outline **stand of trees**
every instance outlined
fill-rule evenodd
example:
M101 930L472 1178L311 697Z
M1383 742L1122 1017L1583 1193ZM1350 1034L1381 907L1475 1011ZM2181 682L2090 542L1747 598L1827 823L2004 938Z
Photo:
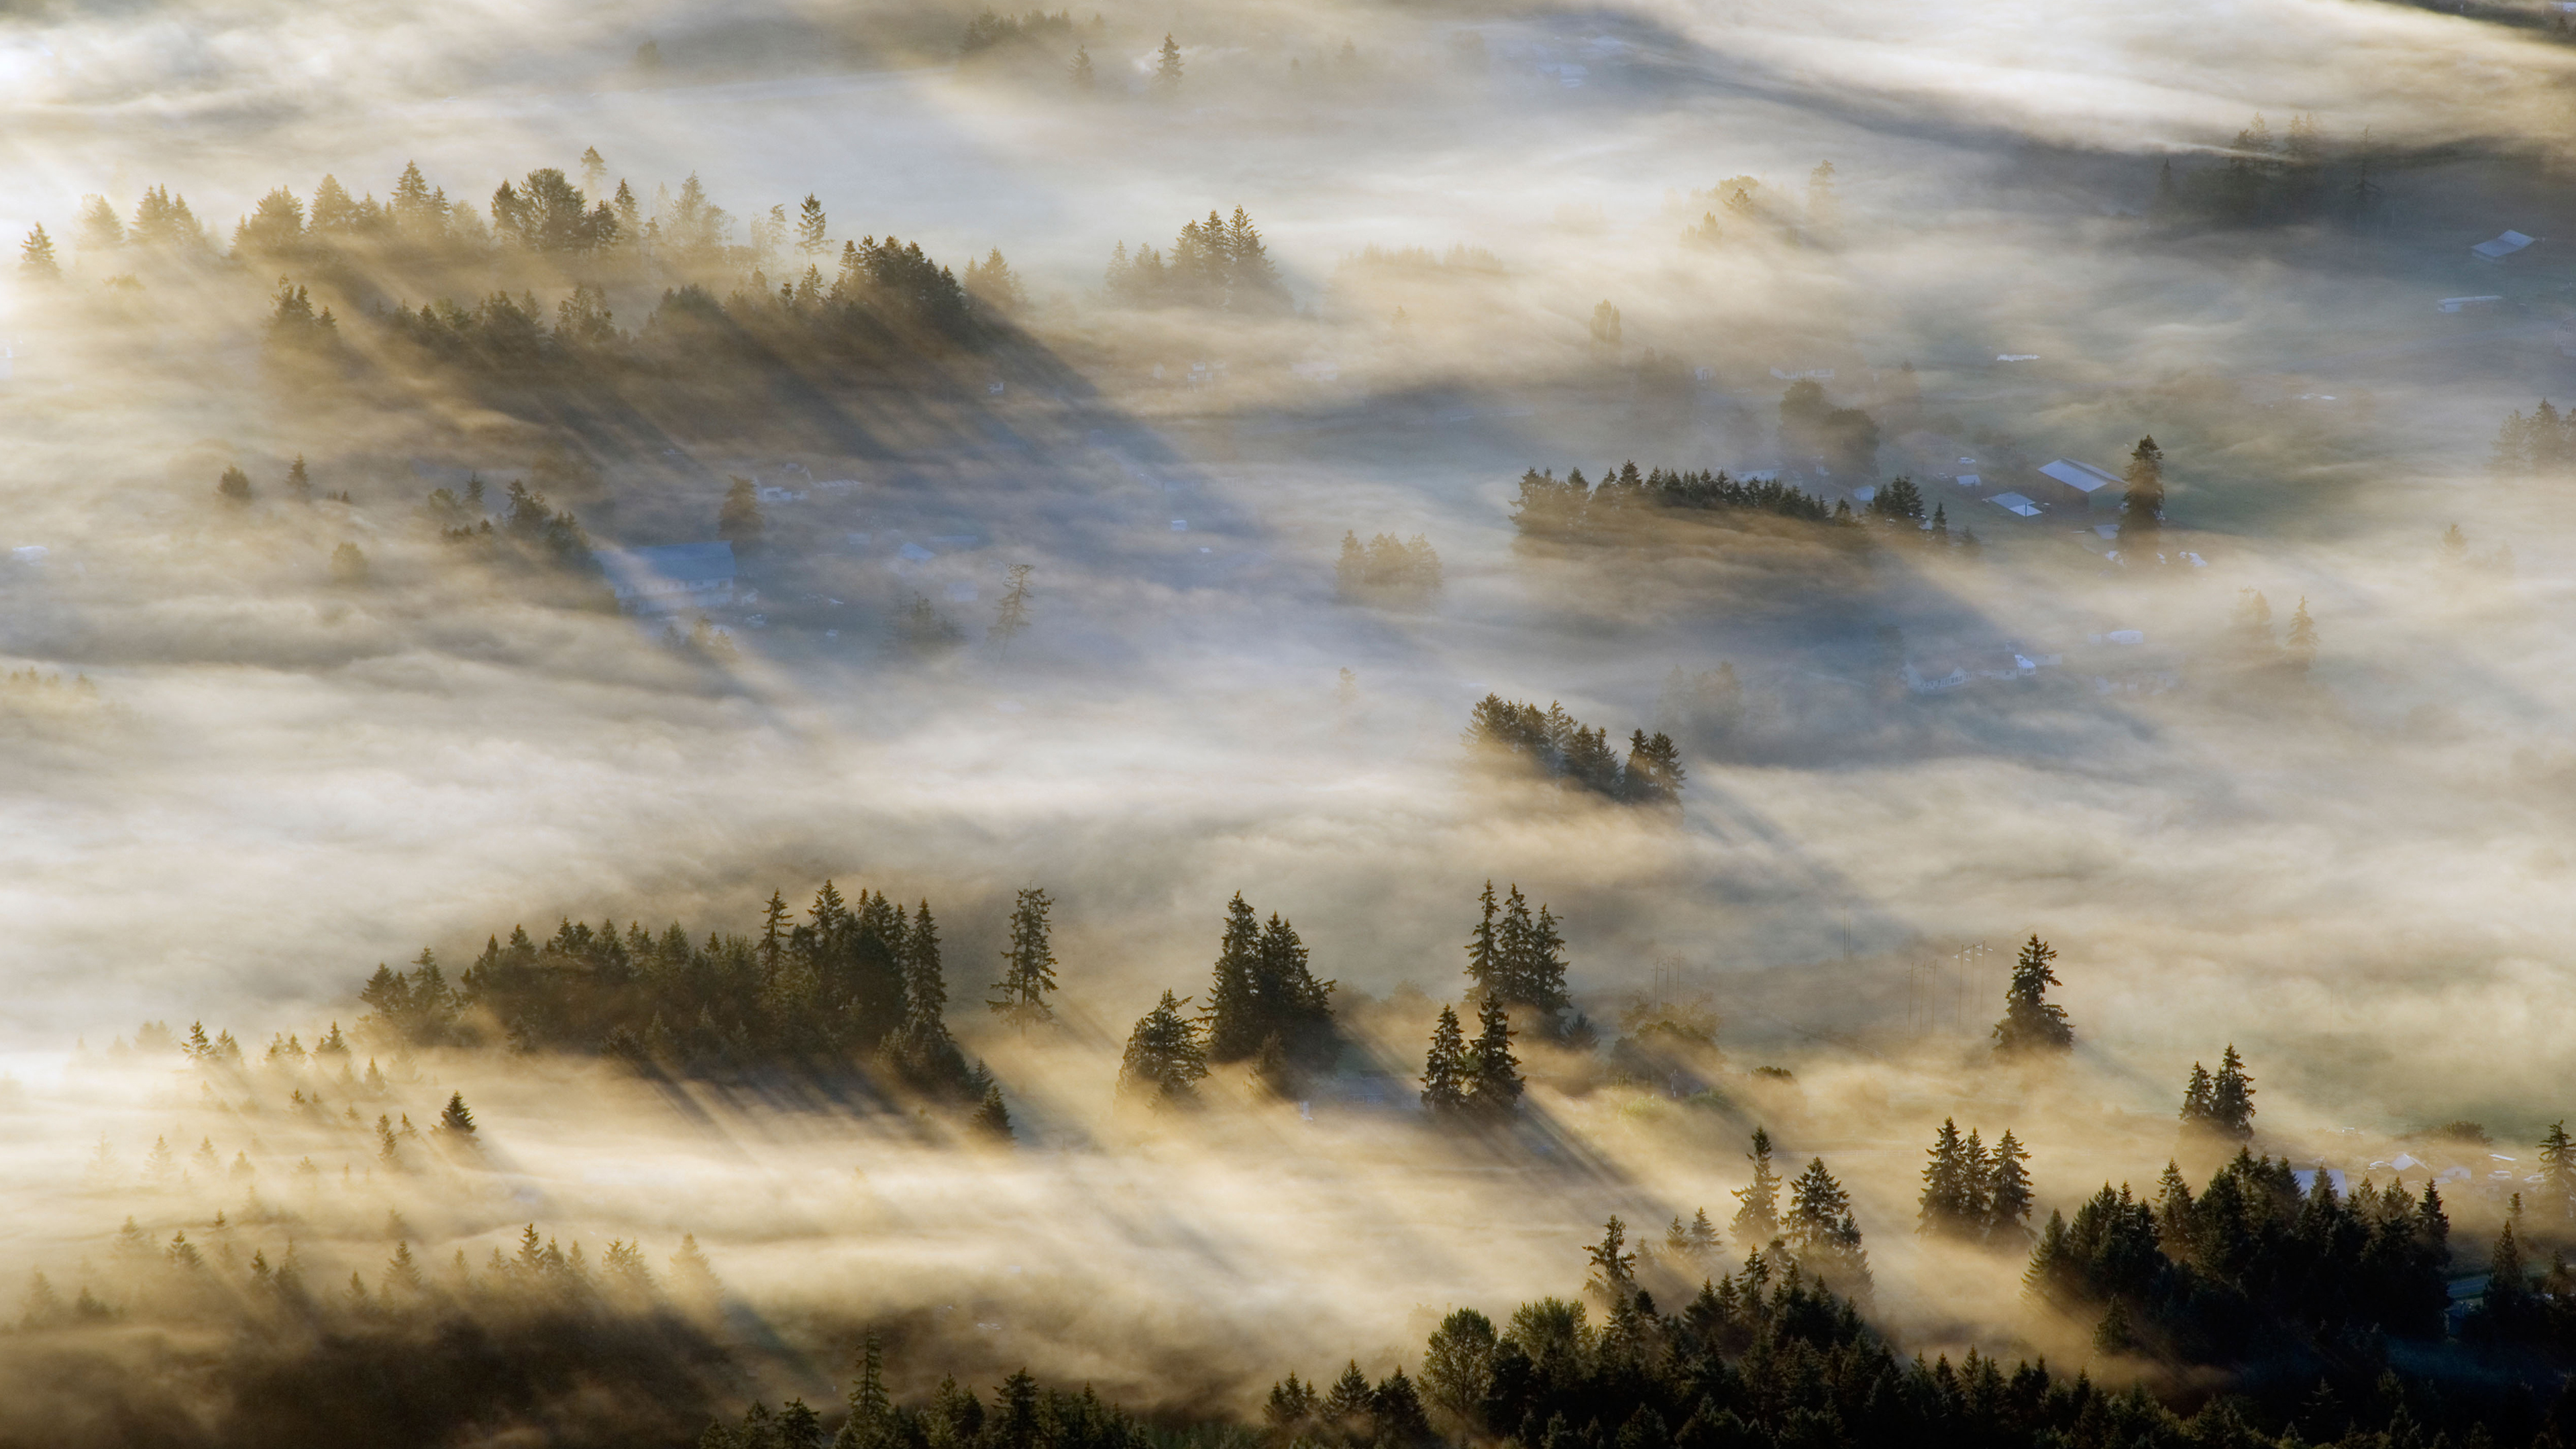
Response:
M1491 693L1474 706L1464 738L1470 748L1490 758L1512 761L1545 777L1561 780L1612 800L1653 807L1677 808L1686 773L1675 744L1661 731L1650 737L1641 730L1633 731L1624 764L1607 742L1604 728L1585 726L1553 702L1544 712L1533 704L1505 700Z
M1141 243L1131 254L1124 242L1117 244L1104 277L1109 300L1130 307L1190 307L1246 315L1276 315L1288 312L1294 304L1251 217L1239 205L1228 219L1212 210L1203 221L1191 221L1183 225L1167 255Z
M691 938L675 923L663 934L567 921L542 945L518 927L506 942L496 936L452 984L433 951L425 949L406 971L380 965L359 996L368 1009L360 1033L393 1048L506 1043L516 1049L608 1053L665 1070L701 1072L792 1066L821 1069L866 1062L918 1092L963 1103L980 1103L993 1083L980 1065L969 1064L946 1025L947 988L940 932L926 900L911 909L864 889L852 903L826 881L801 921L777 892L766 903L759 935Z
M1336 593L1345 602L1385 602L1419 604L1438 594L1442 587L1442 566L1438 555L1422 534L1406 542L1386 533L1377 534L1364 546L1353 532L1346 532L1336 566Z
M1598 544L1638 544L1664 537L1688 514L1764 514L1814 525L1850 520L1848 505L1833 505L1777 480L1738 480L1721 471L1692 473L1658 467L1641 474L1632 461L1615 470L1605 469L1597 487L1576 468L1563 479L1532 469L1523 473L1512 519L1522 538Z

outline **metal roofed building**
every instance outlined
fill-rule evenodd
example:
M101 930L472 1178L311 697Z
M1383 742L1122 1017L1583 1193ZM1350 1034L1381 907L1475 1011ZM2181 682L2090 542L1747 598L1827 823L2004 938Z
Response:
M2038 517L2043 510L2030 499L2018 493L2007 492L1991 496L1987 501L2021 517Z
M734 600L736 573L733 545L725 540L634 549L599 549L593 555L611 584L621 607L636 612L662 612L727 604Z
M2120 477L2088 464L2061 458L2040 467L2037 471L2045 481L2032 486L2032 495L2040 502L2050 506L2080 508L2089 507L2097 497L2117 497L2117 491L2107 494L2103 491L2121 483Z

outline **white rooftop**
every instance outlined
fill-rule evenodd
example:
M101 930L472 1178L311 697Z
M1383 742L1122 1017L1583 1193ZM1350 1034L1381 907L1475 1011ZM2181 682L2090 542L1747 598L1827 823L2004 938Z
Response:
M1992 496L1987 501L2021 517L2037 517L2042 511L2033 501L2017 493L2003 493Z
M2498 260L2518 252L2534 243L2536 239L2513 230L2507 230L2492 240L2475 245L2470 248L2475 255L2491 260Z
M2100 488L2120 482L2119 478L2103 470L2084 463L2061 458L2039 468L2042 474L2088 495Z

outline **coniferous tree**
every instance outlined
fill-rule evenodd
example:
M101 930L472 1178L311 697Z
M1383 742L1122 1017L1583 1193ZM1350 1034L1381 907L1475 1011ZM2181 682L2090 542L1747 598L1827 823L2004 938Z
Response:
M759 503L756 485L749 479L733 475L718 515L717 531L720 538L733 544L738 551L747 551L760 544L765 530L765 521Z
M2019 1245L2029 1237L2028 1221L2035 1201L2029 1179L2022 1165L2029 1155L2008 1129L1997 1141L1992 1151L1987 1188L1985 1238Z
M1010 925L1010 944L1003 954L1005 968L986 1005L1023 1034L1031 1026L1054 1021L1054 1013L1046 997L1056 989L1048 914L1053 903L1042 888L1020 889Z
M2020 953L2007 993L2007 1011L1992 1031L1999 1055L2068 1051L2074 1043L2074 1033L2063 1008L2045 1000L2048 987L2060 984L2050 965L2057 953L2034 934Z
M1747 1156L1753 1170L1748 1188L1733 1192L1740 1205L1730 1224L1730 1231L1739 1242L1757 1249L1771 1241L1780 1231L1779 1195L1782 1183L1772 1164L1773 1143L1765 1128L1757 1125L1751 1139L1752 1152Z
M237 466L228 466L220 476L216 491L221 498L231 504L244 505L252 501L253 491L248 475Z
M2576 1217L2576 1140L2572 1140L2562 1119L2553 1123L2538 1145L2539 1166L2543 1198L2556 1204L2560 1217Z
M2162 454L2151 436L2143 437L2135 447L2126 471L2119 536L2124 546L2152 555L2160 534L2166 492L2161 476Z
M1497 923L1497 897L1489 878L1480 896L1481 918L1465 948L1468 959L1465 970L1471 981L1469 999L1480 1001L1509 991L1509 982L1501 951Z
M2283 643L2284 661L2295 674L2304 675L2312 667L2318 647L2318 636L2307 606L2307 600L2301 596Z
M1818 1157L1790 1185L1790 1207L1785 1223L1788 1242L1801 1263L1841 1291L1854 1294L1866 1288L1869 1278L1866 1255L1852 1211L1850 1197Z
M1183 76L1183 61L1181 51L1173 37L1167 33L1158 51L1155 79L1158 89L1166 95L1178 92Z
M1199 1025L1180 1010L1185 1002L1166 989L1154 1009L1137 1021L1122 1057L1119 1085L1121 1093L1143 1099L1156 1108L1193 1105L1197 1102L1196 1083L1207 1075L1207 1054L1200 1040Z
M1266 1034L1259 979L1261 930L1257 914L1238 891L1230 900L1208 996L1210 1060L1220 1063L1240 1061L1257 1053Z
M54 245L41 223L36 223L22 243L19 268L22 278L38 282L50 282L59 279L61 272Z
M1474 1113L1491 1120L1511 1117L1525 1088L1510 1044L1512 1036L1508 1013L1500 1003L1488 997L1479 1007L1480 1033L1468 1057L1467 1105Z
M1422 1083L1421 1101L1426 1112L1436 1117L1453 1116L1467 1105L1466 1082L1468 1057L1461 1023L1454 1008L1444 1004L1429 1043Z
M451 1093L451 1099L442 1111L439 1130L452 1140L470 1142L476 1139L477 1126L459 1090Z
M1929 1151L1919 1198L1917 1232L1959 1236L1980 1225L1972 1222L1970 1170L1965 1160L1963 1142L1953 1119L1945 1118Z
M816 196L809 193L800 204L796 228L797 250L816 265L830 253L825 209Z
M972 1127L978 1132L997 1141L1007 1142L1013 1139L1013 1130L1006 1102L998 1085L988 1085L983 1098L971 1121Z
M2231 1042L2224 1051L2221 1067L2212 1082L2209 1095L2208 1122L2212 1129L2224 1136L2240 1140L2249 1140L2253 1133L2252 1119L2255 1115L2253 1080L2245 1070L2242 1059Z
M1076 55L1070 67L1069 78L1072 89L1078 94L1089 95L1097 90L1097 78L1095 68L1086 47L1078 46Z

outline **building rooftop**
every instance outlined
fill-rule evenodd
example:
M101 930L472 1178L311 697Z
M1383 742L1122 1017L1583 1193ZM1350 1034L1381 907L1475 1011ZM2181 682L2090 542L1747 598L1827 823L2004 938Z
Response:
M2089 495L2101 488L2121 482L2117 476L2085 463L2061 458L2042 466L2038 471L2060 483Z

